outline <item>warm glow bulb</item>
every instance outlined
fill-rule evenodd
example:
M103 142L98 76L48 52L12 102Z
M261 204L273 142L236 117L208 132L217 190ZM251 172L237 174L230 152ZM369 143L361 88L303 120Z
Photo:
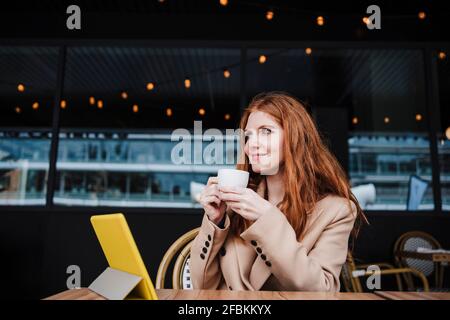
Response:
M90 98L89 96L89 104L91 105L95 105L95 99L92 95Z
M316 20L317 24L317 25L322 26L324 25L324 17L322 16L318 16Z
M308 48L305 49L305 53L308 55L311 55L312 51L312 49L308 47Z
M65 100L61 100L60 105L61 108L64 109L66 108L67 104Z
M147 83L146 88L149 92L150 91L154 89L155 87L154 83L150 82L151 83Z
M35 102L32 104L32 108L35 110L37 110L39 107L39 103L37 102Z
M206 114L204 113L206 113L204 108L200 108L198 111L199 115L201 115L202 116Z
M25 88L25 86L24 85L20 83L19 85L18 83L17 90L20 92L24 92Z
M421 20L424 20L426 17L426 13L422 11L421 10L418 14L418 18Z
M264 55L260 55L259 58L259 63L262 64L266 62L267 61L267 57Z
M228 113L224 115L224 119L226 120L230 120L231 117L230 114L229 115Z
M439 52L438 57L439 55L439 59L444 60L446 57L446 53L444 51L440 51L442 52Z
M231 75L230 71L226 69L225 69L223 73L223 74L225 78L229 78Z
M448 140L450 140L450 127L448 127L445 132L445 135Z
M98 100L97 103L97 107L100 109L104 108L103 107L103 101L102 100Z
M220 0L220 5L225 6L229 5L228 4L228 0Z
M186 78L184 82L184 84L187 89L191 87L191 82L189 78Z
M359 119L357 117L353 117L352 119L352 123L356 125L357 123L358 125Z
M21 114L21 109L18 105L16 108L15 106L15 112L19 114L20 112Z
M362 21L363 21L364 24L369 25L370 23L370 19L367 17L363 17Z
M139 108L137 104L134 104L133 107L133 112L136 113L139 111Z
M386 124L390 122L390 118L388 117L384 117L384 123L386 123Z
M266 15L266 19L268 20L272 20L274 16L274 12L270 10L268 11L267 11Z
M173 113L173 112L171 108L166 108L166 115L169 117L171 117Z
M418 121L421 121L422 119L422 115L420 114L416 114L415 118L417 122Z
M123 91L121 94L122 99L127 99L128 97L128 95L126 91Z

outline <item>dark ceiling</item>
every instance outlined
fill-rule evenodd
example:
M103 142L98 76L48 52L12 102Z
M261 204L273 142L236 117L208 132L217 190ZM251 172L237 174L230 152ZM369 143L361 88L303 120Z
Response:
M72 38L168 39L239 40L317 40L444 41L450 39L447 23L450 17L447 1L412 0L408 1L293 1L229 0L227 6L221 6L218 0L86 0L82 1L50 0L24 0L2 2L0 16L0 37L12 39L23 38ZM373 3L381 7L382 29L370 33L360 20L366 15L366 8ZM67 18L66 7L72 4L79 4L82 14L82 29L76 32L67 30L65 23ZM320 15L325 18L325 25L319 28L315 23L315 18ZM268 21L264 16L269 9L274 12L274 20ZM426 19L420 20L417 16L419 11L426 12Z

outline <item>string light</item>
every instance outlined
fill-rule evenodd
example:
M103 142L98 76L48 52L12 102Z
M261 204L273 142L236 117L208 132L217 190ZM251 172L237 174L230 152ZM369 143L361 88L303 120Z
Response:
M171 117L173 113L172 109L169 107L168 108L167 107L165 111L167 116L167 117Z
M189 89L191 86L191 80L188 78L186 78L184 82L185 88Z
M324 17L323 16L319 16L316 18L316 22L318 26L323 26L325 22L324 19Z
M15 107L15 112L18 114L22 113L21 112L21 108L18 106Z
M446 129L445 134L446 137L449 141L450 139L450 126Z
M38 102L34 102L32 105L32 109L37 110L39 107L39 103Z
M440 51L438 55L439 59L444 60L446 57L446 53L444 51Z
M354 125L358 124L359 120L358 117L353 117L352 120L352 124L354 124Z
M17 87L17 90L20 92L24 92L25 88L25 86L21 83L19 83Z
M390 122L390 118L388 117L384 117L384 123L387 124Z
M98 100L97 103L97 107L100 109L104 108L103 107L103 101L102 100Z
M95 99L92 95L90 98L89 96L89 104L91 105L95 105Z
M229 78L231 75L230 71L227 69L225 69L223 73L223 74L225 78Z
M418 121L421 121L422 119L422 115L420 114L416 114L415 118L417 122Z
M122 99L124 99L124 100L128 98L128 95L126 91L123 91L121 94Z
M370 23L370 19L367 17L363 17L363 19L362 20L365 25L369 25Z
M312 49L308 47L308 48L305 49L305 53L308 55L311 55L312 51Z
M259 58L259 63L262 64L266 62L267 61L267 57L264 55L260 55Z
M67 104L65 100L61 100L60 105L61 108L64 109L66 108Z
M154 89L155 88L155 84L151 82L149 83L147 83L146 88L149 92L150 91Z
M200 114L198 115L204 116L206 112L204 108L199 108L198 113Z
M139 108L137 104L134 104L132 108L133 108L133 112L136 113L139 111Z
M274 12L271 10L270 10L266 12L266 19L270 21L271 20L274 18Z
M225 6L229 5L228 4L228 0L220 0L219 3L220 1L220 5Z
M230 114L229 115L228 113L224 115L224 119L226 120L230 120L231 117Z
M418 18L421 20L424 20L426 17L426 13L424 11L420 11L418 14Z

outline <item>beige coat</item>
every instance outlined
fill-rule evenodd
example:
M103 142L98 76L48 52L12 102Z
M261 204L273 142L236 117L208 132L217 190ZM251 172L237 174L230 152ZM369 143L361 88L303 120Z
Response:
M219 228L204 214L199 234L194 240L191 250L190 267L193 289L261 290L296 291L340 291L339 277L342 266L346 260L349 236L356 217L356 207L352 201L350 208L345 198L329 195L318 202L308 216L305 232L298 240L294 230L280 210L274 207L259 218L238 237L229 234L230 220L227 214L224 229ZM257 191L260 195L264 195L266 184L264 178Z

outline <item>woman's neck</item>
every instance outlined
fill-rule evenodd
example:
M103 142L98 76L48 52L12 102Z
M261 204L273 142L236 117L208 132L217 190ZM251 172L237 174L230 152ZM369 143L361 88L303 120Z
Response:
M284 196L285 191L284 188L283 173L284 172L280 171L277 174L273 175L267 175L266 178L267 185L268 191L268 199L271 204L276 205L281 202Z

